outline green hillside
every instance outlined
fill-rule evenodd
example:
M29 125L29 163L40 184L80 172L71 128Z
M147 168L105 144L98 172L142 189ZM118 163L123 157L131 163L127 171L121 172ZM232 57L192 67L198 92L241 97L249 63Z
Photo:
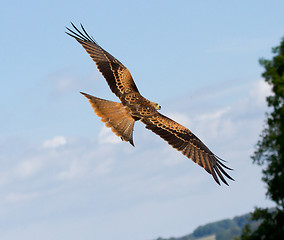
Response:
M227 219L211 223L201 226L197 227L191 234L181 237L177 237L175 238L173 237L165 239L166 238L159 238L155 240L234 240L235 235L236 236L240 236L244 227L246 224L250 224L252 230L256 228L258 224L258 222L252 221L250 219L250 214L246 214L244 215L235 217L232 219Z

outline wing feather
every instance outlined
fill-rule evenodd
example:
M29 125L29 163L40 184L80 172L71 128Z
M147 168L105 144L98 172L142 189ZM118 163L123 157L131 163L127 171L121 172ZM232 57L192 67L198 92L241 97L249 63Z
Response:
M204 168L207 172L211 174L215 181L220 184L219 179L227 185L228 184L224 176L232 180L234 180L224 171L223 167L227 169L232 170L223 164L219 158L209 150L203 142L188 129L180 124L165 116L159 113L147 118L142 118L141 121L146 124L146 128L151 130L165 140L174 148L180 151L187 157Z
M119 61L97 44L95 40L88 34L81 24L82 32L72 23L71 23L74 29L74 31L68 28L65 28L70 32L66 32L66 33L77 40L87 52L96 64L98 69L102 74L106 80L110 88L114 94L121 99L122 95L131 92L139 92L128 69Z

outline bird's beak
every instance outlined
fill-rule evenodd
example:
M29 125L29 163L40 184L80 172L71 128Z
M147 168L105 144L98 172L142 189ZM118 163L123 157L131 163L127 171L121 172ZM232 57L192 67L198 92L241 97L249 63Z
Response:
M156 106L156 110L160 110L161 108L161 107L158 103Z

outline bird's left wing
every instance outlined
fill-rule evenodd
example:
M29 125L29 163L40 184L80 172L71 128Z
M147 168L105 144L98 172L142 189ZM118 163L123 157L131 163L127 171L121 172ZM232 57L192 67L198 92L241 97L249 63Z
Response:
M218 177L226 184L228 184L224 177L225 176L230 179L233 180L225 171L223 167L227 169L232 170L223 164L221 161L223 161L210 151L201 140L197 137L188 129L180 124L165 116L159 113L158 113L150 117L146 117L141 119L142 122L146 124L146 128L152 131L168 142L172 147L180 151L187 157L197 163L202 167L209 173L210 173L218 184L220 184Z
M66 32L66 33L77 40L83 47L88 53L96 64L98 69L102 74L106 80L113 93L117 95L121 99L122 95L126 93L133 92L139 92L135 84L129 71L123 64L110 54L97 44L95 40L87 33L81 24L82 32L72 23L71 23L74 28L74 31L68 28L66 29L70 32Z

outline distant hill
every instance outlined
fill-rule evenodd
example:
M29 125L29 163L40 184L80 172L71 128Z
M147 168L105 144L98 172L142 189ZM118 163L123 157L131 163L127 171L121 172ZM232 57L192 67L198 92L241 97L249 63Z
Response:
M211 223L201 226L197 227L191 234L181 237L174 238L174 237L169 238L165 239L166 238L159 238L155 240L233 240L235 236L240 236L245 225L247 224L251 225L252 230L256 229L259 223L260 222L253 221L251 220L250 215L251 214L246 214L239 216L235 217L232 219L227 219Z

